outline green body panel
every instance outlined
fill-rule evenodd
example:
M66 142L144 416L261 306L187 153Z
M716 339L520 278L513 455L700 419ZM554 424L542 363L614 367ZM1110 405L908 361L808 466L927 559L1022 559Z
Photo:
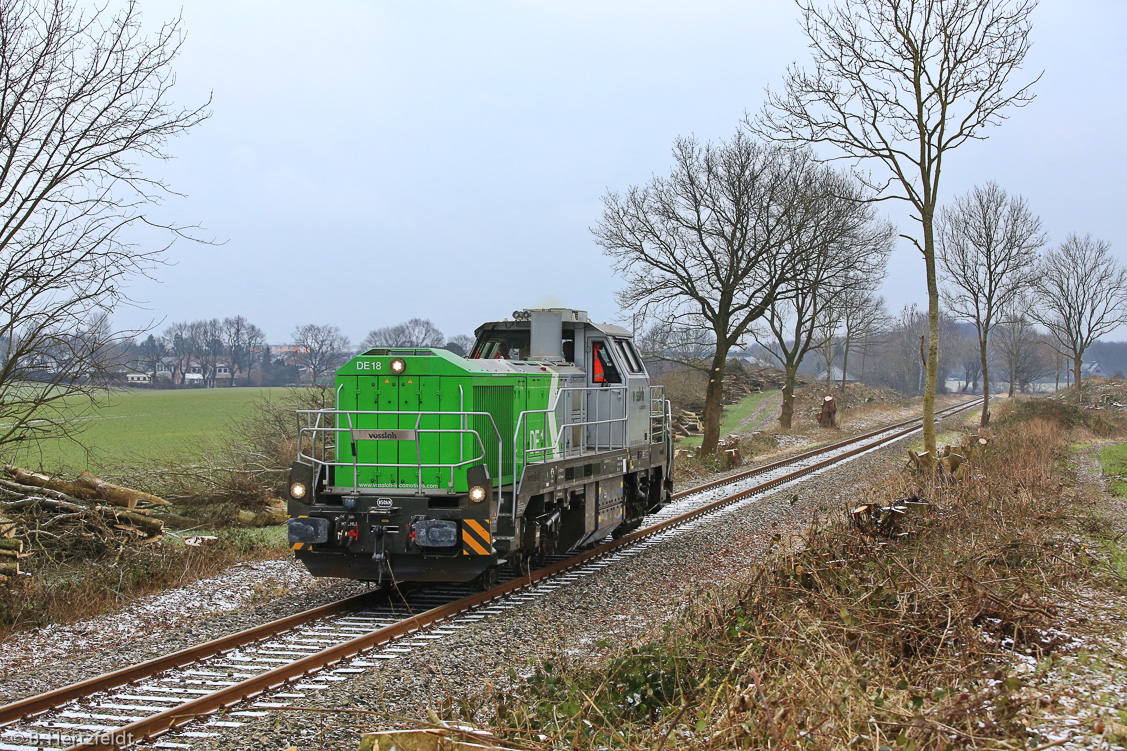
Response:
M553 373L548 369L521 373L519 366L489 361L487 368L479 361L461 358L445 350L389 349L386 354L358 356L336 371L338 428L349 429L338 433L334 486L397 489L421 489L467 493L466 470L484 462L472 460L483 455L494 483L507 484L513 482L513 444L518 418L525 410L544 410L551 404ZM541 449L528 455L532 462L550 458L550 421L545 414L526 415L516 441L519 448ZM414 440L353 440L351 429L416 431ZM392 374L391 360L401 358L406 363L402 375ZM525 451L518 451L515 476L519 478L525 462ZM476 430L485 447L480 446L469 430ZM493 419L483 415L441 414L485 412ZM496 368L511 368L514 372L496 372Z

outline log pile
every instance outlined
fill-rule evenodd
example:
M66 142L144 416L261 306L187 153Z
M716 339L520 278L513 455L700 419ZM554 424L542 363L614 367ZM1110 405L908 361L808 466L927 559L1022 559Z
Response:
M748 395L761 392L782 389L785 384L785 373L780 370L765 367L750 371L739 372L729 370L725 375L724 382L723 403L727 405L736 403ZM796 386L802 386L807 385L808 381L799 375L796 381Z
M6 465L0 483L0 580L20 574L20 561L34 555L41 555L56 561L102 554L128 544L153 544L163 539L164 523L150 514L150 507L169 505L167 501L151 495L105 482L85 472L74 481L51 477Z
M721 403L726 406L733 405L750 395L764 391L782 389L786 377L783 372L770 368L761 368L752 372L728 371L724 378L724 386ZM673 434L677 437L698 436L703 433L702 414L675 406L672 418ZM805 379L799 377L796 384L800 386L807 383Z
M672 415L672 429L674 436L679 437L695 436L703 434L703 423L699 414L682 409Z
M24 470L10 465L5 465L3 472L15 482L23 485L52 490L75 499L94 500L132 510L137 507L168 506L169 502L154 495L108 483L96 477L87 471L81 473L75 481L70 481Z

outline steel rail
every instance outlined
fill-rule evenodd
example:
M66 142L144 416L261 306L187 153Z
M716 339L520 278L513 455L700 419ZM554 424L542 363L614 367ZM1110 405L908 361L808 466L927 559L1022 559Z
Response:
M637 531L488 590L424 612L291 663L107 733L73 749L114 748L131 745L199 717L293 681L439 621L534 584L576 566L757 493L897 439L920 428L920 418L914 418L845 440L827 445L675 494L676 499L738 481L884 434L899 427L909 426L876 442L802 468ZM164 671L200 661L292 629L307 622L353 609L375 593L366 593L277 620L145 662L0 707L0 726L54 709L71 700L132 683ZM954 414L978 402L972 401L940 411L941 415Z
M333 615L350 610L376 593L369 592L324 605L181 650L170 654L12 703L0 707L0 726L53 709L71 700L128 684L166 670L180 667L290 630L309 621Z
M377 630L199 698L135 722L101 738L73 747L67 751L121 748L175 728L199 717L236 704L294 681L462 612L528 587L538 582L656 534L717 510L750 496L894 441L919 429L917 418L908 426L869 445L864 445L751 487L599 546L486 591L424 612L416 616ZM969 403L946 410L950 414L970 407ZM877 434L889 433L887 428Z
M713 480L673 494L672 499L676 499L732 483L768 471L801 461L805 459L871 438L902 426L921 422L921 418L917 417L881 427L875 430L833 443L820 445L801 453L785 457L774 462L749 469L749 470ZM979 403L979 400L972 400L940 410L936 416L945 416L957 413Z

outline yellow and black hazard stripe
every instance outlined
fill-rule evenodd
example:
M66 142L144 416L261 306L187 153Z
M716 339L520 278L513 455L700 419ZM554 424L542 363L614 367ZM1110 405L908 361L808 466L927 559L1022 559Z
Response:
M301 550L312 549L312 545L303 544L299 542L291 544L291 549L295 551ZM308 518L306 515L293 516L291 515L287 517L288 519L297 518Z
M490 555L492 551L491 538L488 523L474 519L464 519L462 523L462 555Z

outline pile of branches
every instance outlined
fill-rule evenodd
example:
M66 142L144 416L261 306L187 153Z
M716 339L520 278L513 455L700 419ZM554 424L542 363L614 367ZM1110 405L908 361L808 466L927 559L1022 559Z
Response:
M163 522L151 515L150 508L170 505L161 498L105 482L85 471L74 481L50 477L5 465L0 483L0 578L19 576L21 560L36 556L55 562L77 559L95 559L121 551L125 545L158 543L163 537Z
M785 384L785 372L774 368L764 367L753 371L747 370L730 370L725 373L723 396L723 404L728 405L735 404L747 396L765 391L782 389ZM796 380L796 386L805 386L810 382L805 378L799 375Z

